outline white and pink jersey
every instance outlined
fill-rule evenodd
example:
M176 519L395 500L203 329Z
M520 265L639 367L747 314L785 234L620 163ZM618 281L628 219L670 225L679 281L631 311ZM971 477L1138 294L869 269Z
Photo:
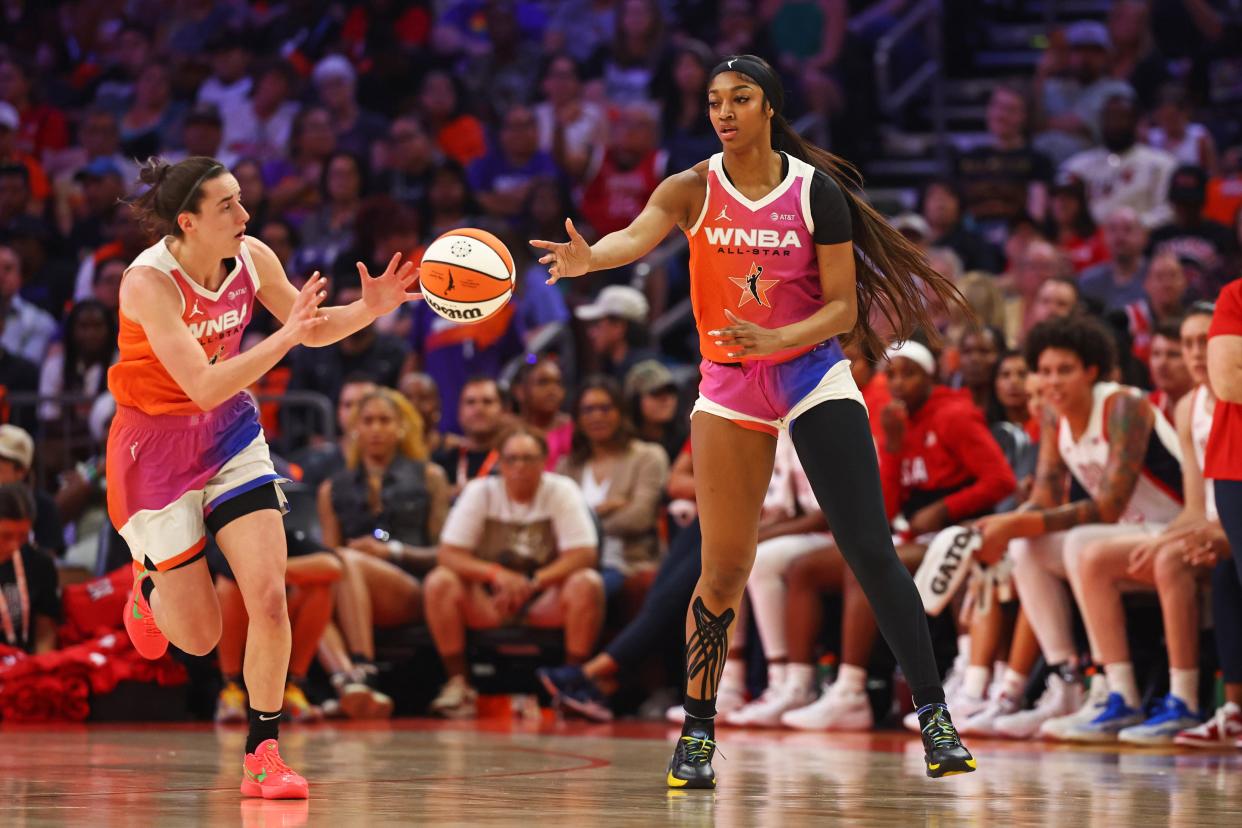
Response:
M141 266L149 267L165 274L181 295L181 319L203 348L211 363L227 359L239 354L244 330L251 318L260 284L257 270L244 240L229 272L217 290L208 290L187 276L171 252L165 238L143 251L126 270ZM169 374L154 353L142 327L126 316L122 307L119 317L119 361L109 369L108 383L118 405L139 409L147 414L196 414L201 412Z
M811 206L811 187L816 168L786 153L787 172L782 182L757 202L744 196L731 183L723 168L723 154L717 153L708 160L706 196L700 215L687 233L690 250L691 295L703 358L719 363L737 361L706 332L730 326L725 309L744 319L772 329L804 320L824 305L813 234L815 229ZM784 362L819 346L814 345L747 359ZM841 358L839 345L833 339L827 345Z
M1207 442L1211 431L1215 403L1206 385L1201 385L1192 392L1191 409L1191 432L1192 442L1200 471L1204 468ZM1218 520L1215 495L1214 482L1211 478L1204 478L1205 492L1205 507L1206 517L1210 520Z

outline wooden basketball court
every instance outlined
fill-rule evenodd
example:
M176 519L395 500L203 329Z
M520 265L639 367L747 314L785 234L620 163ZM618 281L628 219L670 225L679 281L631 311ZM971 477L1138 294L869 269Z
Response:
M970 741L981 764L976 774L935 781L923 777L920 741L903 733L831 735L762 731L721 731L724 758L716 758L721 787L714 792L669 792L662 781L675 729L652 724L597 726L574 723L489 722L462 724L412 720L378 724L330 724L284 728L281 753L311 780L310 802L243 800L238 793L243 729L200 726L0 728L0 826L237 825L259 827L326 825L341 828L370 825L654 826L658 825L783 826L838 824L854 826L1181 826L1242 826L1242 752L1202 753Z

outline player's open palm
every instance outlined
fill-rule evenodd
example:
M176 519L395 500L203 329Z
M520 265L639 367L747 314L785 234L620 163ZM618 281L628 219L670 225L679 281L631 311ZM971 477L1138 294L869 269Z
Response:
M576 230L571 219L566 218L565 225L569 238L568 242L561 243L542 240L530 240L530 245L550 252L540 258L538 263L549 265L549 278L546 284L555 284L559 279L581 276L588 271L591 259L591 247Z
M405 302L422 298L421 293L409 291L418 279L418 272L412 259L402 264L402 254L398 252L393 255L384 272L376 277L371 277L365 264L357 261L357 268L361 278L362 298L364 305L373 316L378 317L388 314Z
M283 326L283 330L287 331L295 344L308 344L327 320L327 316L321 313L319 309L326 297L326 280L316 271L301 289Z

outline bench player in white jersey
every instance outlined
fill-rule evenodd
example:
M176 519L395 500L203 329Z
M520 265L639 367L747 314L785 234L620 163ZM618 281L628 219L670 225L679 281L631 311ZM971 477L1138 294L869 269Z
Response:
M998 718L995 732L1018 739L1035 735L1045 723L1078 712L1096 719L1094 704L1121 710L1125 703L1104 691L1125 683L1124 664L1108 671L1109 684L1095 683L1090 704L1086 706L1073 636L1070 587L1065 581L1075 559L1090 545L1103 540L1125 538L1140 540L1157 536L1182 508L1181 449L1173 428L1138 389L1105 381L1116 363L1116 347L1109 331L1092 318L1053 318L1036 325L1027 336L1027 362L1039 373L1045 404L1035 484L1028 500L1016 512L980 519L983 541L978 557L985 563L995 563L1008 549L1014 564L1014 580L1024 609L1051 670L1048 687L1034 709Z
M1211 304L1195 305L1180 325L1179 340L1195 388L1177 403L1174 416L1182 454L1183 508L1158 538L1124 537L1093 542L1067 566L1095 658L1114 679L1108 688L1125 702L1093 720L1048 725L1053 734L1070 741L1120 741L1137 744L1169 744L1179 732L1199 724L1199 627L1198 580L1208 575L1210 568L1188 562L1184 541L1216 518L1212 483L1204 480L1201 470L1215 401L1207 382L1206 341L1212 313ZM1162 608L1170 668L1170 691L1150 718L1143 720L1128 644L1121 592L1156 588Z

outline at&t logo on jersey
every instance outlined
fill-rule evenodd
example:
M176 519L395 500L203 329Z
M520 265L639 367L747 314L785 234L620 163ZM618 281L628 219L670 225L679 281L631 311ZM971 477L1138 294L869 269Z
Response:
M793 229L782 231L770 229L748 229L736 227L706 226L704 230L708 243L718 246L718 253L743 253L754 255L790 256L790 248L802 248L802 242L797 232Z
M239 327L245 324L248 305L244 303L239 309L231 309L214 318L193 322L188 324L191 334L197 339L220 335Z

